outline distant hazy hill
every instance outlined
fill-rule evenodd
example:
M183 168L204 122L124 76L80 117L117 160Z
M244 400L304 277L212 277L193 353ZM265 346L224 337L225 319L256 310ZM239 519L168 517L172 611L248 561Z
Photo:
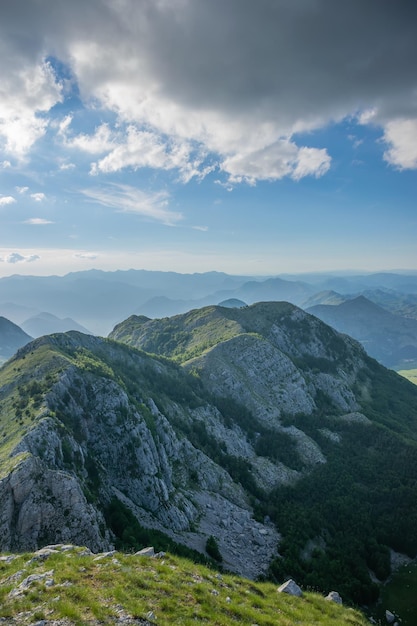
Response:
M211 304L217 303L216 296L212 297L202 298L198 300L190 299L186 299L182 300L169 298L161 295L162 296L156 296L148 300L134 311L134 314L146 316L150 318L155 318L168 317L186 312L190 310Z
M247 304L241 300L235 298L231 298L226 300L225 300L218 303L218 307L219 306L230 308L241 308L248 305Z
M417 273L406 273L382 272L380 273L358 275L332 276L322 276L313 284L320 286L321 290L333 290L342 294L349 294L360 293L367 289L376 290L393 290L405 294L417 294Z
M9 358L20 348L32 340L32 337L25 332L17 325L5 318L0 316L0 362Z
M107 272L93 270L84 272L71 273L61 277L57 276L41 277L15 275L0 279L0 312L7 303L8 310L15 310L18 315L22 307L32 310L48 312L58 317L71 317L93 332L106 335L116 323L135 313L143 313L139 308L154 297L163 297L172 300L197 300L216 292L232 291L248 280L248 277L234 277L216 272L197 274L180 274L172 272L157 272L138 270ZM164 314L160 308L154 312L158 315L169 315L172 311L168 310ZM30 313L23 317L19 314L19 322L29 317ZM202 305L194 303L191 308Z
M412 366L417 359L417 320L409 319L393 314L372 302L362 295L353 299L345 301L338 305L319 305L308 308L308 312L316 316L339 331L347 334L360 341L369 354L388 367L393 367L399 369L404 369Z
M345 301L349 298L331 290L320 291L321 292L316 293L305 301L302 305L304 309L307 309L314 306L319 305L338 305Z
M195 297L181 300L170 298L164 295L152 297L135 310L134 314L143 315L153 318L163 318L185 313L198 308L213 305L225 306L223 302L237 302L232 306L243 306L261 301L287 301L294 304L301 305L315 290L307 284L294 281L288 281L278 278L260 279L241 282L238 288L217 290L197 300Z
M374 579L386 579L390 572L390 548L414 557L417 553L416 521L417 517L417 387L367 356L360 344L291 304L267 302L241 308L209 307L162 320L131 316L111 333L118 341L72 332L41 337L19 351L0 371L0 543L4 550L28 550L43 543L72 542L104 551L114 544L127 551L139 549L155 530L162 549L173 541L206 555L207 540L214 536L225 567L250 577L264 574L279 582L290 576L303 586L322 590L337 589L343 597L364 604L375 599L379 591Z
M47 312L42 312L28 319L20 325L22 328L33 337L39 337L44 335L73 330L79 331L88 334L92 334L91 332L71 318L67 318L61 319Z
M229 297L237 298L249 304L262 301L287 301L299 305L315 292L314 288L306 283L295 281L287 281L280 278L272 278L262 281L253 281L247 282L233 292Z
M250 304L260 301L287 301L302 306L313 294L326 290L333 290L343 295L362 292L366 289L395 290L405 296L417 295L417 276L410 274L379 274L344 276L321 275L308 274L301 277L293 276L288 278L233 276L218 272L186 274L138 270L107 272L98 269L59 276L37 277L16 275L0 279L0 313L18 324L43 310L61 318L71 317L96 334L105 335L119 322L134 314L156 317L164 317L234 298Z
M361 294L376 304L391 312L407 318L417 319L417 294L409 293L402 293L397 291L385 289L367 289Z

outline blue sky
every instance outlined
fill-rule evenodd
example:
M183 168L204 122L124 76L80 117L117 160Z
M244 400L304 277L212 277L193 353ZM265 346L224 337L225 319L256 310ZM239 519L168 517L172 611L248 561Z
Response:
M15 274L59 274L86 269L153 269L185 272L222 271L238 274L269 275L304 271L417 269L417 7L412 1L368 0L298 0L104 0L40 2L33 0L0 3L0 53L3 60L0 70L0 276Z

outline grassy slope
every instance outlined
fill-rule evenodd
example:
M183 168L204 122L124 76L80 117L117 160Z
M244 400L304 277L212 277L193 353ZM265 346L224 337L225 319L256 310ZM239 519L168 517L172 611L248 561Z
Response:
M50 343L39 341L29 344L34 347L20 352L6 363L0 370L0 478L4 476L22 459L22 454L10 458L10 453L26 433L42 415L44 411L42 405L43 393L56 379L60 371L69 364L67 357L57 349L53 349Z
M89 624L113 624L116 617L127 616L145 620L151 610L154 616L148 618L160 625L171 624L194 625L197 621L215 625L241 624L265 626L313 625L364 625L368 622L360 613L326 600L318 594L306 593L301 599L277 593L277 586L270 583L256 583L236 576L220 575L210 569L167 554L160 559L118 553L98 560L93 556L82 556L79 547L67 552L59 552L44 560L31 560L32 554L19 555L10 563L0 560L0 617L6 618L10 624L24 624L43 619L65 619L78 626ZM34 583L21 595L14 597L9 595L29 574L41 574L52 570L53 585L48 586L42 581Z
M220 307L204 307L206 308L193 310L188 313L171 317L146 321L146 318L134 316L121 323L110 333L109 337L122 342L130 346L137 347L151 353L161 354L180 362L185 361L200 354L205 350L243 332L240 324L232 319L227 319L227 315L222 314L228 310Z
M411 382L415 384L417 384L417 369L409 369L405 370L402 370L398 371L398 375L399 374L410 381Z

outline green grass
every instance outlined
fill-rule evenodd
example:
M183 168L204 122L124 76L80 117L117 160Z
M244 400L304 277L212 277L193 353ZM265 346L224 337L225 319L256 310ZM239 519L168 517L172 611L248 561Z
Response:
M24 350L1 367L0 372L0 477L5 476L16 464L22 460L22 456L16 457L9 457L12 451L26 433L33 427L34 423L45 415L45 407L43 403L43 394L56 378L63 366L68 365L68 361L59 350L51 348L49 344L40 344L36 348Z
M111 624L117 615L145 618L152 610L159 625L178 624L194 626L196 622L205 622L214 625L242 624L263 626L318 625L351 625L364 626L367 622L364 616L355 610L328 602L319 594L305 593L301 599L277 593L277 586L270 583L257 583L233 575L221 575L212 570L184 559L167 554L162 558L139 557L120 553L95 561L93 556L82 556L80 547L50 556L47 560L30 562L31 554L20 555L10 563L0 562L0 618L14 619L27 610L39 619L67 619L76 626L83 626L90 623ZM46 572L53 570L54 585L48 587L42 582L33 583L23 595L13 597L8 594L29 574ZM16 580L9 579L18 572Z
M130 346L138 347L152 353L167 356L177 362L182 363L200 355L212 347L241 333L243 329L237 321L225 318L220 310L215 307L204 307L206 308L193 310L183 315L179 315L169 318L150 320L145 324L142 318L133 317L120 324L110 335L113 339L123 342Z
M417 369L409 369L405 370L399 370L398 373L399 374L407 379L411 382L417 385Z

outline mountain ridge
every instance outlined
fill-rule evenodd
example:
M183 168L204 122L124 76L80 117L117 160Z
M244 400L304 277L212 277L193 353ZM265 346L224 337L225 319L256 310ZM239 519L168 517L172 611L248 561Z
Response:
M261 574L280 581L291 575L302 585L328 588L331 575L333 588L352 601L366 603L376 598L379 589L368 573L383 581L390 573L390 549L416 556L417 548L414 531L417 508L414 495L417 484L417 388L368 357L359 343L334 331L319 320L289 303L261 303L240 309L211 307L160 321L132 317L118 327L118 332L155 346L159 356L115 340L84 335L75 331L41 338L22 348L0 371L0 469L0 526L3 549L30 548L40 543L84 537L99 550L115 545L131 550L138 542L137 524L162 532L171 540L205 555L205 542L214 535L226 567L254 578ZM123 515L128 524L115 523ZM403 484L400 495L394 485Z
M316 293L328 289L333 289L344 295L356 294L368 289L379 291L375 296L380 304L384 303L383 290L390 290L390 296L385 298L388 308L394 312L403 312L412 317L416 315L417 280L415 274L373 274L337 276L325 274L319 276L305 275L285 277L259 277L237 276L216 272L189 274L135 270L108 272L100 270L90 270L59 276L8 276L0 279L0 313L19 325L32 314L47 311L58 317L71 317L96 334L105 335L118 323L132 314L145 314L151 317L160 317L182 313L194 308L218 303L229 298L238 298L250 304L260 300L288 300L300 306Z

